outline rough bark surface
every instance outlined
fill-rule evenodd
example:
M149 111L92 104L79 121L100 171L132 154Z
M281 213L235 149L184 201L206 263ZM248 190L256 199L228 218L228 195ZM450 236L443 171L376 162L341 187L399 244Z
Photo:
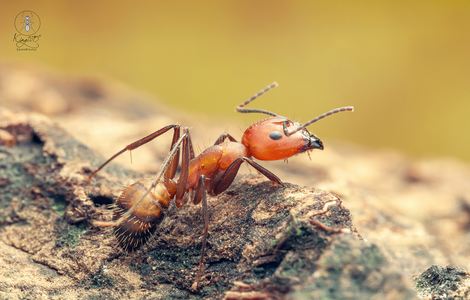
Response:
M221 196L210 199L210 229L205 274L200 292L192 292L191 287L198 264L202 223L200 208L189 205L181 209L172 208L150 242L136 253L121 252L112 234L89 225L91 220L108 218L111 212L105 204L111 204L122 187L141 175L116 166L111 167L98 176L95 182L89 185L86 176L92 167L103 159L46 119L36 115L20 115L2 111L2 128L14 138L14 145L2 146L1 177L4 182L0 203L2 207L1 222L2 242L6 260L11 252L19 252L34 263L35 270L26 269L29 277L41 279L19 285L16 280L23 279L23 270L16 267L18 263L6 262L11 281L1 288L6 293L16 293L20 297L43 295L47 297L86 297L97 296L107 298L134 297L217 297L236 298L254 295L269 298L279 298L289 295L300 298L310 294L367 296L394 293L405 296L410 294L399 274L389 270L387 263L376 246L367 244L355 233L351 223L350 213L343 205L337 195L316 189L287 184L279 188L256 176L246 176ZM333 228L335 232L326 231L310 220L315 220ZM313 215L327 209L326 214L317 217Z

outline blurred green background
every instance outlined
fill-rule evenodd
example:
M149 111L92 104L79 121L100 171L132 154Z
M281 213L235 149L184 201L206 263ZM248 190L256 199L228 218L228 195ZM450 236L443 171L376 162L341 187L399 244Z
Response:
M383 148L397 148L417 156L455 156L470 161L470 138L468 132L470 125L470 1L237 1L2 1L0 5L0 62L15 62L39 64L70 74L98 75L118 80L150 94L172 106L203 118L213 118L220 121L231 119L247 124L260 116L237 115L234 111L235 105L275 79L281 87L256 102L256 106L270 109L302 122L328 109L344 105L356 105L356 113L338 115L312 126L311 130L326 140L336 139ZM13 40L15 15L22 10L34 10L42 19L40 47L37 51L17 52Z

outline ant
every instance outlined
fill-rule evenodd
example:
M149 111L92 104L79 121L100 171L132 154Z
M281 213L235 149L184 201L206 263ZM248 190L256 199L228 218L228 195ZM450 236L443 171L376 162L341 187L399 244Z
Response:
M259 113L269 115L269 118L254 123L245 130L241 143L227 133L222 134L214 144L195 157L189 129L175 124L166 126L126 146L111 157L89 175L89 180L111 161L124 152L133 150L153 140L168 131L173 130L173 137L169 154L163 162L156 177L148 188L145 180L140 180L124 188L116 203L116 216L114 221L92 221L93 225L100 227L112 227L119 243L125 250L132 251L143 245L156 230L171 202L179 208L186 204L190 197L195 205L202 203L202 210L204 225L199 269L192 287L197 291L204 268L204 257L209 225L206 194L217 195L225 191L232 183L242 163L246 162L276 185L282 184L281 180L274 174L253 160L253 158L265 161L286 159L295 155L315 149L323 150L324 146L321 140L307 130L308 126L330 115L345 111L354 111L351 106L337 108L324 113L302 125L278 114L267 110L244 108L250 103L278 85L274 82L239 105L236 110L241 113ZM175 177L179 161L181 151L181 169L177 181Z

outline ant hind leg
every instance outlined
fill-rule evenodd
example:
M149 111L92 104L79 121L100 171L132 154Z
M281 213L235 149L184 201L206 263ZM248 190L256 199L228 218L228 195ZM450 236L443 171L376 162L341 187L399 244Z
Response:
M177 131L179 136L179 130L180 126L173 124L164 127L128 145L122 149L112 156L88 176L89 181L103 168L109 163L124 152L133 150L151 141L157 137L163 134L172 129L175 129L175 136ZM173 141L179 139L174 137ZM172 149L174 145L172 142Z

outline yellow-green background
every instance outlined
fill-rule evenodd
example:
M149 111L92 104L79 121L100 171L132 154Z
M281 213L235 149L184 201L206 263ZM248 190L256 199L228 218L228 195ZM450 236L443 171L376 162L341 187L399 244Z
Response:
M0 62L11 61L44 65L68 74L85 74L105 76L124 82L135 88L146 91L170 105L205 118L217 115L219 119L236 118L247 124L256 117L235 114L233 109L236 104L273 80L280 82L280 87L255 104L302 121L333 107L352 104L356 106L356 113L340 115L312 126L312 130L325 139L340 139L376 147L397 148L419 156L447 155L470 160L470 1L202 1L0 1ZM14 32L14 18L21 10L34 10L42 20L40 47L36 52L17 52L12 40Z

